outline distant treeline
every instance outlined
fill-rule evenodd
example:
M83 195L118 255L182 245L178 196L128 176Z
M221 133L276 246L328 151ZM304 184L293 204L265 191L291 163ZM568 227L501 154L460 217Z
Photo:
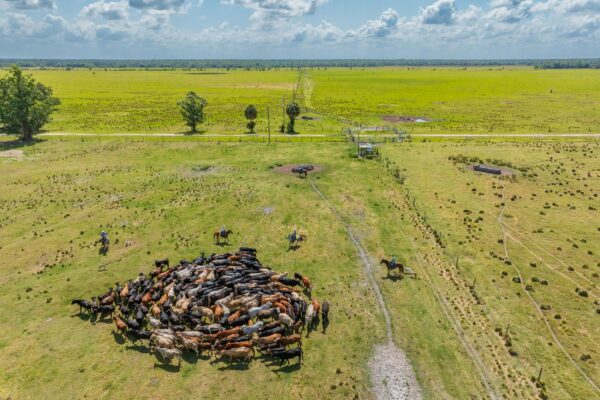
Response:
M596 59L590 60L549 60L535 66L536 69L600 69L600 60Z
M13 65L17 65L23 68L100 68L139 69L232 69L259 69L288 68L312 68L345 67L353 68L368 67L402 66L409 67L442 67L446 66L453 67L492 67L512 65L517 66L531 66L540 69L587 68L600 68L600 59L552 60L424 60L407 60L403 59L389 60L361 59L301 60L164 60L112 60L90 59L83 60L51 59L0 59L0 67L7 67Z

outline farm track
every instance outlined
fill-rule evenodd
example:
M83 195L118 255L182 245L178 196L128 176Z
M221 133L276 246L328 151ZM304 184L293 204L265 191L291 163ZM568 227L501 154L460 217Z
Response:
M66 132L48 132L37 135L41 137L128 137L186 137L194 139L209 138L230 138L235 137L239 138L260 137L267 137L267 134L257 134L253 135L243 134L202 134L190 136L189 134L181 133L129 133L125 132L109 133L88 133ZM595 133L547 134L531 134L527 133L519 134L450 134L435 133L437 134L410 134L414 138L437 138L460 139L503 138L526 138L533 139L556 138L562 138L566 139L573 138L579 138L600 139L600 133ZM297 137L323 137L340 136L336 133L330 134L303 134ZM377 137L387 137L389 138L396 137L396 135L377 135ZM277 137L290 137L283 135L277 135Z
M535 308L537 313L541 318L558 348L562 351L569 361L578 371L581 375L596 392L600 395L600 389L594 381L577 363L566 349L558 337L555 331L552 327L546 316L541 310L541 306L529 291L525 288L525 281L520 270L515 262L511 264L517 273L520 279L520 285L523 291L527 296ZM516 243L528 249L523 243L518 240L515 240L506 230L506 223L502 220L507 207L505 203L498 216L497 221L503 233L503 246L506 259L510 259L507 242L508 242L507 238L511 239ZM504 203L505 195L505 190L502 191L502 200Z
M417 400L422 399L422 393L410 362L402 350L395 345L393 338L391 318L384 297L374 276L372 268L373 262L351 225L345 222L338 211L330 202L311 179L310 183L313 190L328 207L344 228L348 236L354 245L362 262L369 281L374 291L385 321L386 329L387 343L376 346L374 354L369 364L374 393L378 400Z

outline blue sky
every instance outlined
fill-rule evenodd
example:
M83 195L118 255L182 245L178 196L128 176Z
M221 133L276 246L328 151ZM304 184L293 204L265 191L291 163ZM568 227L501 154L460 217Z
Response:
M438 58L554 58L600 57L600 0L263 0L0 0L0 57L5 58Z

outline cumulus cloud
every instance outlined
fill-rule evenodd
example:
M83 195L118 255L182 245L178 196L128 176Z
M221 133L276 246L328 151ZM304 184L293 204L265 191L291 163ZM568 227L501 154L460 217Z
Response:
M201 4L200 0L92 0L73 19L51 14L44 16L17 10L17 5L29 7L54 3L47 0L0 0L0 40L9 43L16 37L56 44L62 39L66 41L81 41L112 42L111 47L133 48L174 49L173 43L187 43L181 46L184 57L189 55L186 48L202 49L200 56L205 57L209 48L216 57L234 56L233 49L241 49L240 56L287 56L290 48L297 46L302 56L311 57L312 50L319 50L318 56L347 57L373 56L373 50L386 49L393 51L379 54L397 54L405 57L404 49L427 48L429 53L418 52L416 56L453 56L447 49L462 48L461 56L467 57L475 49L495 49L487 55L496 56L496 49L502 50L506 56L514 47L535 48L594 49L589 56L595 56L600 49L600 0L489 0L486 5L466 4L459 8L456 0L431 0L430 4L411 15L402 16L391 7L351 28L342 29L332 21L306 23L303 17L313 14L328 1L343 8L345 0L219 0L221 4L241 6L251 11L250 21L241 26L219 21L206 28L183 31L172 23L173 15L186 13L195 4ZM480 51L471 56L482 56ZM153 58L163 53L153 53ZM530 55L538 57L544 53Z
M398 24L400 18L396 10L389 8L381 14L381 16L377 19L367 21L360 27L357 30L349 32L349 35L363 38L374 37L382 38L388 36L394 32Z
M221 4L232 5L239 5L254 11L250 18L251 21L264 29L272 29L278 21L293 17L297 17L314 14L319 6L327 2L329 0L221 0Z
M454 15L456 11L455 0L437 0L436 2L422 9L421 16L423 24L442 25L451 25L454 21Z
M128 18L128 6L126 2L122 1L115 2L111 2L103 0L94 2L88 5L82 9L80 14L84 16L93 17L102 17L108 20L122 20Z
M44 9L42 8L51 9L55 9L56 7L54 0L3 0L9 4L16 9L23 10L27 10Z
M150 10L177 10L181 8L185 4L187 0L128 0L129 6L137 9Z

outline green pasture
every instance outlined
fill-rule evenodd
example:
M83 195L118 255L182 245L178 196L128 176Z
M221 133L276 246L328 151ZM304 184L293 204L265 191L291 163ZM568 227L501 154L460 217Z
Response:
M207 121L201 128L205 134L246 134L243 112L248 103L258 107L257 133L268 133L267 108L270 114L271 133L275 135L285 119L282 105L294 99L300 103L309 119L300 119L297 124L298 133L334 135L340 134L344 128L362 126L387 126L416 133L596 133L600 131L600 70L537 70L525 67L467 68L394 68L341 68L250 70L211 69L207 70L140 70L118 69L30 70L38 80L54 88L55 95L63 101L46 130L56 132L122 133L127 132L162 133L182 133L188 130L183 123L176 104L188 91L193 90L208 100ZM426 123L400 122L400 117L426 119Z
M310 177L355 232L373 260L374 274L391 314L394 341L408 354L426 399L487 398L481 375L502 398L592 399L599 395L593 386L600 381L599 359L598 253L599 142L418 142L382 146L382 161L361 161L355 158L353 145L341 143L204 143L187 139L50 139L27 145L5 138L0 141L0 331L0 398L36 399L95 398L276 398L288 399L373 398L367 365L374 345L386 340L383 318L356 251L339 221L312 189L310 181L274 171L280 164L310 163L323 166L325 170ZM150 268L154 259L166 256L175 261L205 252L223 252L242 245L257 247L262 262L278 271L300 272L312 278L315 298L332 303L331 324L327 332L317 330L304 340L305 360L303 368L273 366L266 360L256 360L248 367L186 356L181 371L163 366L142 346L134 346L113 333L113 323L92 324L68 303L75 297L91 297ZM418 274L417 279L388 277L378 259L395 254ZM515 176L500 177L475 173L467 166L480 161L510 166ZM288 251L285 236L295 225L308 232L308 240L298 251ZM212 232L223 224L234 230L231 248L212 244ZM100 256L95 241L103 228L111 233L112 244L108 256ZM540 384L533 381L543 367Z
M473 314L462 322L466 332L479 347L490 368L501 358L501 368L492 368L492 375L505 376L503 386L507 387L507 398L527 398L542 394L530 381L543 367L542 380L550 399L598 398L600 343L599 276L600 272L599 245L600 220L598 208L600 192L600 143L530 142L503 143L441 142L410 144L383 149L384 160L400 176L413 208L431 228L441 234L446 265L457 265L461 278L472 288L470 298L478 297L482 303L472 306ZM454 304L462 309L465 294L456 291L450 276L440 272L435 265L424 263L436 283ZM513 177L499 177L471 171L468 166L480 162L512 166ZM508 330L510 347L495 329ZM452 162L449 157L466 157L466 162ZM512 278L521 278L521 283L514 282Z
M0 158L2 173L0 181L0 347L0 396L23 399L53 398L226 398L339 399L372 398L367 363L375 343L386 340L382 316L353 246L339 222L310 187L310 182L272 170L279 164L310 162L326 168L312 179L350 223L358 219L373 228L363 232L365 240L381 240L383 247L374 251L411 251L403 244L385 234L389 226L386 198L382 186L393 182L376 163L364 163L352 157L352 148L345 144L210 144L187 141L53 139L20 148L13 142L1 142L2 151L12 151L12 156ZM113 323L92 324L68 303L75 297L89 297L105 291L109 286L149 270L154 259L167 256L174 260L193 257L202 252L226 251L241 245L258 247L261 261L279 271L300 272L312 278L316 298L332 303L331 325L325 334L319 329L304 340L305 360L302 368L271 365L267 361L255 360L249 368L186 357L181 371L155 365L156 359L143 347L131 345L112 333ZM396 341L405 348L413 363L427 399L481 397L484 390L467 355L463 352L429 290L421 280L386 280L384 268L375 266L376 278L389 294ZM309 233L308 242L296 251L288 251L285 236L295 225ZM231 247L219 248L212 243L212 232L223 223L235 231ZM101 229L109 230L113 242L107 256L100 256L95 241Z
M392 125L413 133L544 133L599 132L600 125L600 70L537 70L526 68L507 67L503 68L419 68L343 69L311 70L308 75L312 82L311 106L327 115L340 117L359 125L373 126ZM384 120L384 116L422 118L431 122L425 123L391 123Z

